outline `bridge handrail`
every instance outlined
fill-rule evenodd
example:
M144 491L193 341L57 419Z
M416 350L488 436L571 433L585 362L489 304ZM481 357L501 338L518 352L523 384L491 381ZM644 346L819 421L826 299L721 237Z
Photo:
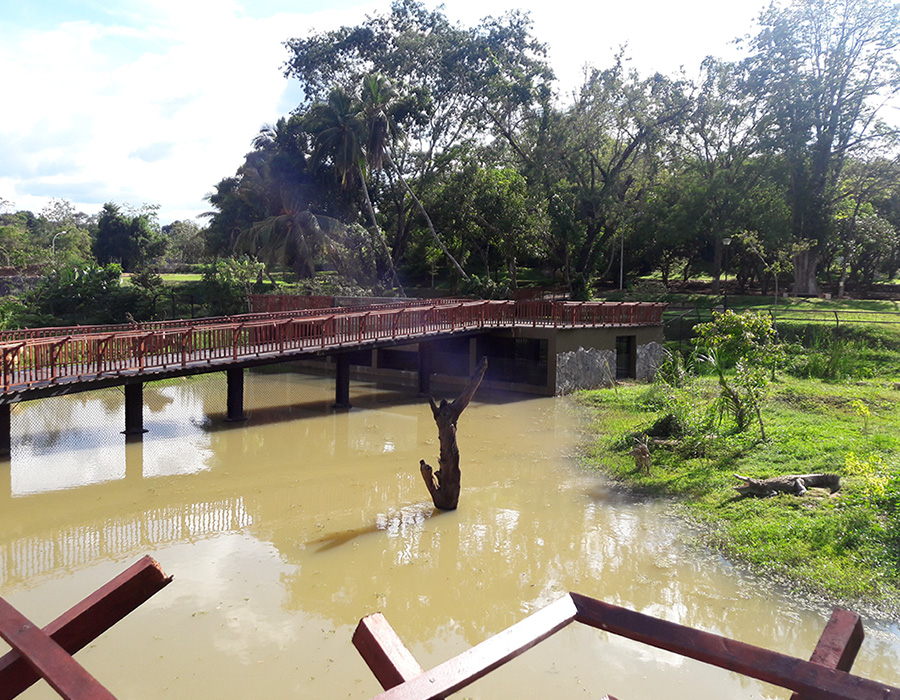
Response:
M161 328L130 327L120 330L0 341L0 367L3 391L67 379L90 379L118 374L225 362L289 354L308 349L321 350L357 346L376 340L407 339L412 342L435 335L489 327L580 327L661 325L665 304L521 301L462 301L439 305L383 306L321 310L316 314L257 314L215 319L211 322L182 321L180 326L168 325Z
M127 323L44 327L4 330L0 332L0 343L35 338L104 334L137 330L165 330L183 328L189 325L195 326L214 325L222 323L238 323L256 320L321 316L349 310L355 311L426 306L455 303L457 300L446 300L415 299L417 300L403 300L392 303L301 309L281 311L271 311L191 319L181 319Z

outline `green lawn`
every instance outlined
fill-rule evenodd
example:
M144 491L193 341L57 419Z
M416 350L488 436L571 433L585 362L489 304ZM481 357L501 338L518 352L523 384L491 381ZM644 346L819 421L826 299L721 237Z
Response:
M677 390L663 383L648 385L635 384L581 393L579 398L593 410L594 428L584 454L588 464L643 492L679 496L679 510L700 524L706 543L751 569L789 583L797 590L824 594L831 598L900 608L900 391L894 387L900 372L900 326L858 323L836 333L831 325L825 347L803 345L804 338L797 336L762 405L767 440L762 442L758 426L738 435L728 419L718 419L712 407L720 390L711 376L693 377ZM837 494L813 488L805 496L781 495L765 499L738 496L734 473L758 478L815 472L840 473L843 487ZM804 370L826 355L849 368L849 376L828 380L804 377ZM652 466L649 474L637 471L631 452L636 440L651 435ZM893 303L817 303L826 312L833 306L890 312ZM674 423L695 428L670 433Z

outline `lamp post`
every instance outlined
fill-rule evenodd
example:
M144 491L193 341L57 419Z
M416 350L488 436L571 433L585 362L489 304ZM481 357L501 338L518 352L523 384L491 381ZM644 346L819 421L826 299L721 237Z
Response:
M56 233L53 237L51 243L51 254L55 261L55 242L58 236L68 233L64 230Z
M845 271L846 269L844 265L845 260L844 256L839 256L835 259L840 269L840 274L838 290L838 298L841 299L844 297L845 278Z
M723 243L725 250L724 281L723 285L724 293L724 300L723 305L724 309L727 313L728 308L727 303L728 303L727 292L727 278L729 255L730 245L732 241L732 237L723 237Z
M624 290L624 241L625 231L623 225L621 235L620 249L619 282L619 290L622 291Z

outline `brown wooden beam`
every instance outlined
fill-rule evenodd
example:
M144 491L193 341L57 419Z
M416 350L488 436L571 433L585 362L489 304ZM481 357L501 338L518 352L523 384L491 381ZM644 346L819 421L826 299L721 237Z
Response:
M576 620L599 629L729 670L797 692L809 700L876 700L900 699L900 689L728 638L656 618L615 606L572 592L571 597L577 609Z
M463 688L567 626L575 618L576 610L570 596L565 596L528 617L442 664L384 692L377 696L377 700L438 700Z
M35 626L4 599L0 597L0 636L34 668L60 696L67 700L115 700L114 696L107 690L42 630Z
M80 602L44 628L43 632L69 654L74 654L127 615L171 582L172 577L164 574L156 561L146 556ZM23 658L20 653L14 650L0 658L0 700L11 700L39 680L40 676Z
M374 700L437 700L459 690L558 631L574 620L631 639L802 693L791 700L885 700L900 697L900 689L848 674L865 635L859 616L846 610L836 609L822 634L809 662L714 634L659 619L572 593L495 636L425 673L380 612L362 619L354 632L353 643L386 691ZM604 700L616 700L611 695Z
M421 674L423 670L380 611L363 618L358 624L352 638L352 642L377 679L384 689L389 689Z
M863 641L864 633L860 616L855 613L837 607L833 612L809 660L813 663L847 672L851 669ZM794 693L790 700L807 700L798 693Z

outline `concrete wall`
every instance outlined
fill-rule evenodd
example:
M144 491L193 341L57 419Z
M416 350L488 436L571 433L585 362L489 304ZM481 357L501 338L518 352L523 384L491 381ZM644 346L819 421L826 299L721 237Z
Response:
M564 329L557 331L556 353L553 357L554 370L550 373L555 379L555 394L563 394L580 389L598 388L611 385L616 376L616 337L631 335L635 336L636 352L635 379L642 381L652 381L663 356L663 327L628 327L589 329Z
M537 340L546 343L546 379L523 378L517 381L503 381L491 376L491 364L483 385L487 389L504 390L544 395L564 394L575 390L608 386L616 375L616 337L621 336L634 336L636 349L635 375L638 380L651 380L662 357L663 327L619 327L563 329L541 328L519 328L484 332L496 338ZM437 393L452 393L465 384L480 358L480 353L485 346L478 332L430 341L432 346L431 383ZM415 386L418 381L418 344L410 344L386 348L360 351L350 369L354 378L385 381L407 386ZM331 360L307 363L326 370L331 368Z

